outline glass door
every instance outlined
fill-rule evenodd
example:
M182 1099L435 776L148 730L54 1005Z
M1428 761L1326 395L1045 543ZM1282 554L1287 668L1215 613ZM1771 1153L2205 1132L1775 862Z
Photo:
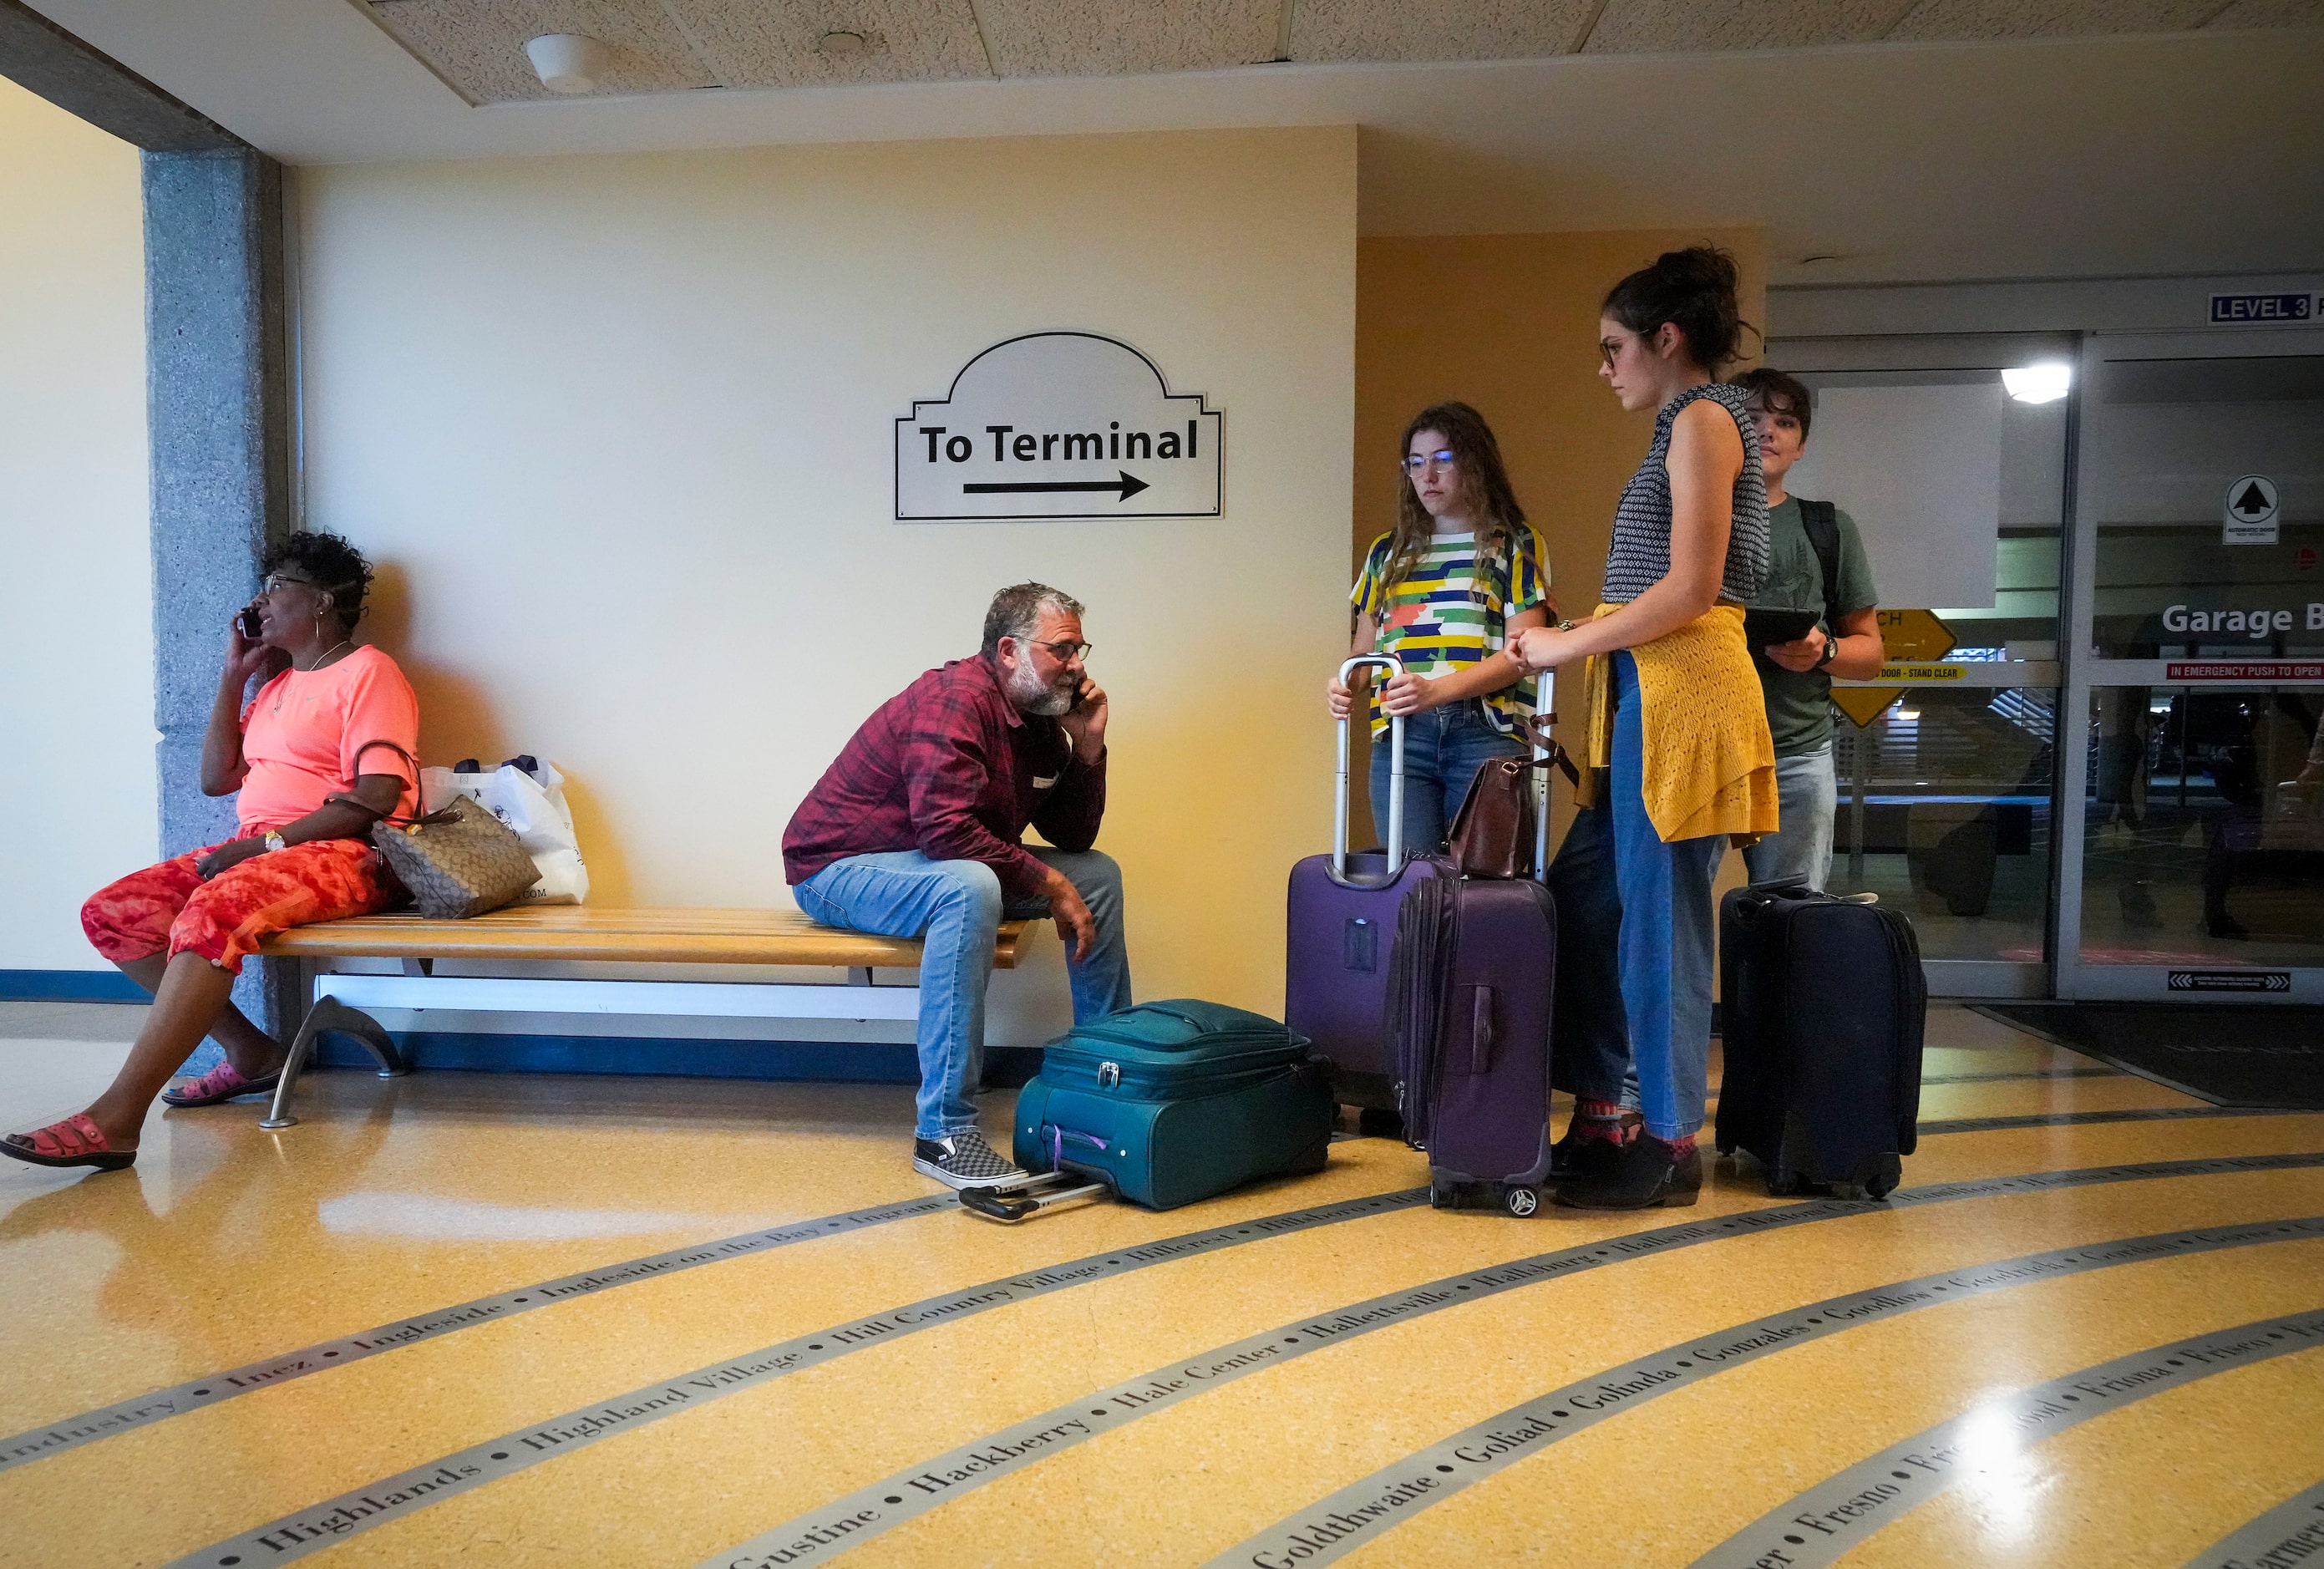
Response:
M1835 684L1834 761L1840 793L1831 890L1875 893L1914 920L1933 995L2031 998L2051 994L2059 802L2061 583L2075 411L2070 370L2079 340L2052 334L1782 340L1769 346L1767 363L1798 375L1816 395L1806 455L1786 483L1796 494L1835 502L1858 522L1877 590L1887 659L1877 680ZM2045 384L2029 385L2024 372L2050 366Z
M2294 331L2091 338L2083 346L2075 536L2072 656L2064 711L2073 715L2080 764L2061 815L2061 836L2076 849L2061 881L2058 991L2062 997L2190 999L2208 993L2282 1001L2324 1001L2324 333Z

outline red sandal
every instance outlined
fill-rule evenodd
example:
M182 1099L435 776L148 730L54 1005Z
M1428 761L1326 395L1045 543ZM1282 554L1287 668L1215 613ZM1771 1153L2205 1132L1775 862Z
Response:
M272 1093L276 1088L281 1075L280 1070L255 1079L246 1078L230 1063L224 1063L208 1073L161 1094L161 1100L170 1107L180 1109L201 1107L220 1103L237 1097Z
M32 1132L0 1137L0 1153L26 1163L52 1168L89 1166L105 1171L130 1167L136 1158L136 1150L121 1151L111 1149L106 1135L85 1113L78 1113Z

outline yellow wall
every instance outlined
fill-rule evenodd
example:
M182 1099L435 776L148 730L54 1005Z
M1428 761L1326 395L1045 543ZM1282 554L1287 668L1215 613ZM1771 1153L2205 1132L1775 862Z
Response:
M1766 245L1760 230L1696 230L1364 239L1359 246L1352 531L1349 579L1371 540L1394 523L1398 438L1410 416L1432 402L1457 399L1477 406L1495 429L1517 495L1550 548L1554 594L1564 614L1582 615L1596 605L1617 499L1651 438L1652 413L1625 414L1597 373L1599 307L1611 284L1665 250L1709 240L1732 251L1742 272L1742 315L1754 324L1765 321ZM1560 832L1569 799L1560 788ZM1357 818L1368 818L1359 785Z
M158 847L145 403L142 204L137 150L0 78L0 621L7 653L0 682L0 811L7 847L0 853L0 969L109 969L82 937L77 911L89 891L154 858Z
M791 810L864 715L924 669L973 650L992 591L1036 577L1085 600L1093 671L1114 697L1112 798L1101 843L1126 864L1138 992L1280 1008L1286 871L1328 838L1331 734L1315 694L1341 641L1355 330L1355 133L1338 129L845 146L300 171L298 185L309 523L346 532L385 568L372 637L404 662L421 695L428 761L536 752L567 771L600 903L757 906L786 904L778 842ZM1195 521L901 525L891 521L890 422L1001 338L1047 328L1082 328L1124 338L1226 413L1225 516Z

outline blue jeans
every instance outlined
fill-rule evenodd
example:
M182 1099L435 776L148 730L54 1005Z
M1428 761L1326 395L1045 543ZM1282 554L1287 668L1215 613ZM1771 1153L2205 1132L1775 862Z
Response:
M1546 881L1555 901L1558 934L1553 1033L1553 1077L1555 1087L1581 1097L1636 1104L1636 1082L1630 1069L1630 1048L1622 995L1618 948L1623 909L1617 880L1612 806L1602 791L1596 806L1578 811L1552 861Z
M1714 879L1727 844L1723 834L1665 843L1648 817L1642 795L1643 726L1637 663L1627 651L1614 656L1616 708L1609 782L1616 876L1621 913L1618 954L1622 999L1647 1134L1666 1142L1694 1135L1703 1121L1712 999L1715 940Z
M1479 699L1467 699L1409 717L1406 725L1406 767L1403 847L1411 854L1428 854L1445 843L1452 821L1479 770L1492 758L1528 756L1526 745L1492 727ZM1391 749L1387 731L1372 738L1369 791L1374 822L1382 845L1388 839Z
M916 850L852 856L832 863L793 889L800 910L823 925L923 940L917 1045L921 1072L916 1136L935 1140L965 1131L977 1123L973 1095L982 1074L985 1001L996 937L1006 903L997 874L981 861L933 861ZM1127 1008L1131 1001L1120 868L1102 851L1070 853L1028 844L1026 850L1068 878L1089 907L1097 930L1095 946L1078 962L1068 960L1073 1010L1077 1025Z
M1780 813L1780 830L1741 850L1751 884L1759 887L1802 883L1820 892L1825 889L1831 863L1837 801L1834 760L1830 742L1812 752L1775 760Z

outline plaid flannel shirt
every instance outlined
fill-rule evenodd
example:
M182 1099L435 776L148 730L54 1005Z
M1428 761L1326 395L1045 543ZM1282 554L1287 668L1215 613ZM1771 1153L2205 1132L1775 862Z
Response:
M862 854L917 849L933 860L975 860L992 866L1007 895L1038 895L1047 869L1019 843L1028 823L1060 850L1086 851L1095 840L1105 803L1106 757L1086 765L1074 759L1070 740L1056 719L1022 715L1009 702L991 665L982 656L951 661L923 675L864 722L791 817L782 840L787 881L795 886L842 858Z

